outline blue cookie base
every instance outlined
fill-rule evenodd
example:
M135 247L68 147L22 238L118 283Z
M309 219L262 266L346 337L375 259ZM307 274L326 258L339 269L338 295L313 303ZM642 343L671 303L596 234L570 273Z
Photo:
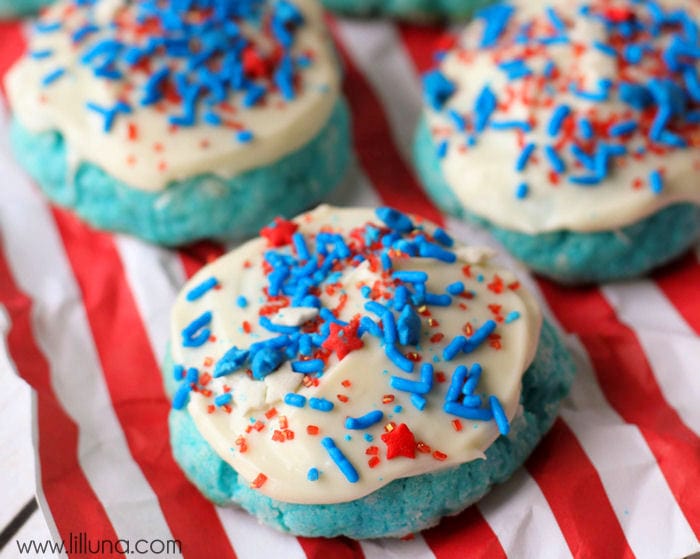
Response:
M441 210L460 218L474 222L486 228L508 251L535 271L563 283L576 284L595 283L634 278L673 260L689 249L700 237L700 207L689 202L673 205L631 225L615 230L587 233L581 233L564 230L534 235L526 234L502 228L466 210L445 180L428 125L423 118L419 124L414 145L414 161L426 191Z
M343 535L356 539L403 536L436 525L442 517L459 513L487 493L492 485L505 481L525 460L554 421L562 398L568 393L574 374L574 365L568 352L560 342L554 329L545 322L535 359L524 376L521 402L524 409L523 415L513 423L509 437L500 437L486 452L487 460L477 460L435 473L399 479L363 498L349 502L330 505L300 505L276 501L252 489L211 448L200 435L187 411L171 410L169 421L173 454L187 476L208 499L220 505L239 505L267 525L288 533L310 537L333 537ZM164 367L167 391L171 395L176 387L172 374L172 365L167 358Z
M86 162L80 164L71 181L67 182L66 146L62 135L55 131L36 134L30 133L15 120L12 125L11 138L16 157L52 201L60 205L71 208L86 221L100 229L130 233L157 244L174 246L205 238L231 239L251 236L278 215L291 217L319 203L343 178L351 157L350 117L347 104L340 98L326 124L316 137L301 148L270 165L254 169L228 179L223 179L212 174L202 175L172 183L162 192L148 192L131 187L109 175L99 167Z
M420 22L439 20L447 18L455 20L468 18L477 10L494 2L494 0L321 0L326 8L343 14L363 17L374 16L387 16Z
M0 19L10 18L28 15L38 12L41 8L50 4L54 0L0 0Z

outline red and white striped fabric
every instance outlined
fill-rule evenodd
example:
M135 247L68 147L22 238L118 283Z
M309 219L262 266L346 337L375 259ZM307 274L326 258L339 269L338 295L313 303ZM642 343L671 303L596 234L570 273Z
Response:
M352 541L293 538L260 526L242 511L213 507L189 484L170 455L167 421L169 407L158 370L166 342L169 307L183 280L223 249L205 242L180 252L156 248L131 238L93 231L64 210L52 208L9 155L7 108L0 109L0 301L11 320L7 343L18 374L36 390L34 416L40 502L56 539L83 532L95 539L180 539L186 558L324 557L346 558L577 557L684 557L700 551L700 250L649 279L597 288L571 289L527 277L523 280L537 293L550 319L560 327L578 362L579 374L554 428L519 472L476 506L409 540ZM490 242L483 234L446 218L426 199L410 167L411 137L420 109L419 73L427 67L442 30L399 26L386 22L350 22L328 18L346 67L346 92L353 110L357 160L352 187L334 195L334 203L368 205L383 202L446 224L463 237ZM22 26L4 23L0 27L0 74L22 51Z

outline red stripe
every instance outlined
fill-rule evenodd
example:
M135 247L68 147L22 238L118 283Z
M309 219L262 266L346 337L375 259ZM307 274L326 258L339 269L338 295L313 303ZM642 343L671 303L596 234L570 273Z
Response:
M438 559L462 559L466 556L475 559L494 559L505 558L506 554L495 534L476 507L472 506L458 515L443 519L439 525L422 533L424 539Z
M297 539L308 559L363 559L364 555L359 542L342 537L331 539L298 537Z
M343 59L345 71L344 91L352 109L354 145L359 161L382 200L400 210L422 216L439 224L443 223L443 217L429 200L410 169L404 164L391 132L389 124L378 97L372 89L366 78L354 63L340 37L335 20L329 17L328 21Z
M21 22L11 21L0 21L0 45L3 45L0 49L0 86L4 94L4 82L3 78L10 67L20 56L26 48L24 34Z
M678 262L657 272L654 277L658 286L692 329L700 336L700 264L696 256L689 253L685 258Z
M597 472L577 440L574 434L563 420L557 419L551 431L539 444L536 451L527 463L527 469L540 487L552 510L573 555L577 557L634 557ZM562 483L562 472L567 472L567 481Z
M126 280L122 264L111 235L91 230L66 211L54 209L53 214L66 249L67 255L81 290L91 328L114 409L125 435L130 451L158 498L162 511L175 539L180 540L186 557L236 557L212 504L206 501L184 475L173 459L169 443L168 422L169 403L164 391L160 370L150 346L145 328Z
M550 305L565 329L578 335L592 360L598 380L608 400L625 421L638 426L661 469L675 498L696 535L700 536L700 465L700 439L682 421L675 410L666 402L640 344L633 331L618 320L613 309L597 289L573 291L540 279L540 286Z
M51 385L49 364L36 343L32 327L32 302L19 288L14 280L4 253L0 249L0 303L6 308L11 320L11 327L7 339L9 351L21 377L34 388L37 394L38 454L42 488L51 514L61 537L68 543L71 535L85 533L91 541L106 539L116 542L117 536L103 507L84 474L78 461L78 428L59 403Z
M202 267L223 255L225 251L223 246L210 241L201 241L182 248L178 251L187 278L191 278Z
M401 24L398 28L402 43L407 51L419 73L423 73L431 69L435 64L434 54L440 40L446 36L445 30L436 26L432 26Z

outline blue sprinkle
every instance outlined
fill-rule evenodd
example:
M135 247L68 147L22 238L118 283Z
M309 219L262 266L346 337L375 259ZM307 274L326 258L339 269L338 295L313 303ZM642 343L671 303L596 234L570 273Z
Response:
M462 392L462 388L466 380L468 373L468 369L463 365L459 365L453 373L448 391L445 397L445 402L457 402Z
M233 399L232 393L228 392L219 395L215 397L214 402L216 406L220 407L229 404Z
M48 86L56 81L66 73L66 68L58 68L43 76L41 83L44 86Z
M218 285L218 281L215 277L210 277L202 282L198 285L193 288L188 292L186 296L186 300L191 302L197 300L210 290Z
M470 407L465 406L454 401L444 403L443 408L445 412L459 417L464 419L486 421L493 419L493 412L489 409Z
M284 402L288 405L295 407L302 408L306 405L306 398L302 395L290 392L286 394L284 398Z
M463 351L466 353L470 353L480 346L493 332L497 326L496 322L492 320L488 320L470 337L464 342Z
M451 295L457 296L465 292L465 288L464 283L460 281L447 285L446 290Z
M632 133L637 130L638 126L636 122L632 120L628 120L615 124L611 125L608 130L609 135L613 137L617 137L626 135Z
M443 248L438 245L426 242L424 242L419 245L419 256L427 258L431 258L448 263L454 263L456 260L456 256L454 253Z
M523 182L517 186L515 193L515 197L518 199L522 199L526 198L529 192L529 187L527 183Z
M198 369L194 367L191 367L187 369L187 370L185 378L188 383L197 383L199 379L199 373Z
M385 352L387 356L397 367L406 372L413 372L414 368L414 363L403 355L404 354L400 353L394 344L387 344L385 347Z
M245 296L241 295L239 295L236 300L236 303L239 308L245 308L248 306L248 302Z
M421 271L415 271L405 270L403 271L397 271L392 274L392 278L407 283L418 284L427 282L428 278L428 273Z
M349 460L345 456L340 449L338 449L334 441L329 437L324 437L321 442L322 446L326 449L331 458L346 478L351 483L356 483L359 479L359 475Z
M259 323L262 327L271 332L277 333L288 334L292 334L298 332L299 328L298 326L288 326L275 324L266 316L260 316Z
M562 33L566 33L567 29L567 26L552 7L546 7L546 14L548 19L557 32Z
M375 210L376 216L391 229L400 233L410 233L414 228L414 224L408 216L401 212L395 209L387 207L380 207Z
M520 130L524 132L529 132L533 129L530 123L526 121L516 120L508 120L506 121L492 121L490 127L495 130L500 131Z
M439 159L442 159L446 157L448 150L449 146L449 142L446 140L442 140L438 145L436 150L436 154Z
M447 294L442 294L426 293L424 297L425 303L429 305L442 307L446 307L450 306L452 302L452 298Z
M53 55L53 51L49 49L45 49L41 50L38 50L29 52L29 56L34 59L38 60L47 58Z
M616 58L618 53L616 49L610 45L597 40L593 42L594 49L595 48L601 52L614 58Z
M500 434L504 435L508 435L510 431L510 425L500 402L494 394L489 397L489 405L495 421L499 429Z
M548 134L553 137L557 135L560 131L564 121L569 115L571 111L570 107L566 105L559 105L555 110L549 122L548 127Z
M452 247L454 244L453 238L442 229L438 227L435 231L433 235L434 239L439 243L448 248Z
M173 397L172 404L172 408L178 410L183 409L186 405L191 389L190 383L184 382L179 386Z
M173 366L173 376L174 380L179 381L177 382L182 381L185 375L185 370L183 366L178 364Z
M208 340L211 333L209 329L205 327L210 324L212 317L211 311L207 311L195 319L187 326L182 330L183 345L186 347L199 347L205 344Z
M426 398L420 395L416 394L411 394L410 400L414 407L420 411L424 410L427 404Z
M251 366L253 377L257 380L262 380L268 375L274 372L282 363L284 359L284 355L276 349L271 347L265 347L256 352L252 359Z
M483 19L485 23L483 34L479 46L482 48L489 48L495 46L502 34L505 30L514 12L514 7L507 5L495 5L480 10L475 16L476 18Z
M426 100L431 107L436 111L440 111L456 90L456 85L443 74L437 70L428 73L423 76L423 86Z
M417 345L420 339L421 327L421 320L415 309L409 305L405 305L402 310L397 323L398 340L403 345Z
M486 85L481 90L475 102L474 113L475 111L475 121L474 125L476 132L481 132L486 128L493 113L497 107L497 99L495 95L488 85Z
M322 372L324 367L324 361L320 359L312 359L314 360L298 361L294 361L291 363L292 371L299 373L303 373L307 374L312 373Z
M452 360L464 347L467 342L466 337L462 335L458 335L444 348L443 353L443 359L448 360Z
M654 195L660 195L664 188L663 178L659 170L655 170L650 173L649 177L649 181L650 189Z
M565 172L566 168L565 164L563 160L559 155L554 147L550 145L545 147L545 154L550 164L555 172L561 174Z
M400 413L403 411L403 407L400 405L396 405L393 410L395 414L396 413Z
M511 311L505 318L505 323L507 324L511 323L520 318L521 314L517 311Z
M326 412L330 412L334 408L334 404L330 401L324 398L317 398L313 397L309 399L309 406L313 409L319 411Z
M236 135L236 139L241 143L247 143L251 142L254 138L252 131L248 130L240 130Z
M216 364L213 375L216 378L227 375L240 369L249 357L249 351L240 349L234 346L233 345Z
M307 480L313 482L317 481L319 478L319 470L316 468L311 467L308 471L307 476Z
M345 428L351 430L364 430L369 428L382 420L384 416L383 412L380 410L374 410L358 418L347 417L345 423Z
M392 262L389 254L385 251L380 254L380 258L383 270L386 271L391 271L392 269Z
M528 143L523 149L520 154L516 162L516 171L520 172L524 171L530 158L530 157L536 148L536 145L533 143Z

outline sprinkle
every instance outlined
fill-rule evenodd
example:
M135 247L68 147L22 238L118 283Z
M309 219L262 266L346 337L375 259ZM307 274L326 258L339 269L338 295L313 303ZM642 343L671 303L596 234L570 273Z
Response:
M521 314L517 311L511 311L505 318L505 323L509 324L520 318Z
M529 187L527 183L523 182L517 186L515 193L515 197L518 199L522 199L521 200L527 197L529 192Z
M435 110L440 110L454 93L456 89L456 85L452 82L443 74L436 70L428 73L423 76L423 87L427 103Z
M446 413L460 417L464 419L486 421L493 419L493 414L490 409L468 407L453 401L451 401L444 404L443 408Z
M236 134L236 138L239 143L246 144L251 142L254 138L252 131L248 130L241 130Z
M562 125L564 121L569 115L571 111L570 107L566 105L559 105L555 110L549 122L548 129L548 134L551 136L556 136L560 132Z
M520 172L524 171L530 158L530 157L536 148L536 145L533 143L528 143L523 149L520 154L516 163L516 171Z
M307 480L313 482L317 481L319 478L319 470L316 468L310 468L308 471L307 476Z
M400 353L394 344L388 344L385 348L385 352L387 356L397 367L406 372L413 372L414 367L414 363L403 355L404 354Z
M302 395L294 393L287 393L284 398L284 402L289 405L294 407L303 408L306 403L306 398Z
M434 233L433 236L436 241L444 246L449 248L453 246L454 242L453 238L442 229L441 228L437 228Z
M445 397L445 402L457 402L462 392L462 388L468 375L468 369L463 365L459 365L453 373L448 391Z
M43 76L41 82L42 86L46 87L46 86L50 85L56 81L66 73L66 68L56 68L56 69Z
M386 456L389 461L398 457L404 457L414 459L415 457L416 444L414 435L410 430L407 425L402 423L395 428L382 434L381 439L386 444L387 448Z
M660 195L664 188L663 179L661 173L657 170L655 170L650 173L649 177L649 181L650 189L654 195Z
M276 349L271 347L265 347L256 352L252 359L251 368L254 379L261 380L268 375L274 372L282 363L284 358L282 353Z
M453 359L464 347L467 342L466 336L458 335L444 348L443 353L443 359L448 361Z
M219 395L215 397L214 402L216 406L220 407L225 405L230 404L233 398L231 393L227 392Z
M212 318L212 314L210 311L206 311L182 330L182 342L184 347L199 347L206 343L211 333L207 327L210 323Z
M236 303L239 308L245 308L248 306L248 302L245 296L241 295L239 295L236 300Z
M268 479L266 475L262 473L260 473L251 484L252 489L253 488L258 489L264 485L267 480Z
M173 397L172 404L172 408L178 410L183 409L187 402L191 388L190 384L184 381L179 387L175 393Z
M210 277L188 291L186 295L186 300L191 302L196 300L200 298L210 290L218 285L218 281L215 277Z
M428 278L428 273L421 271L397 271L392 274L392 278L406 283L417 284L423 283L427 282Z
M466 341L463 346L463 351L466 353L470 353L476 349L493 333L497 326L496 322L492 320L488 320L471 336Z
M359 476L356 470L349 460L345 456L340 449L338 449L334 441L329 437L324 437L321 442L322 445L326 450L331 458L339 469L350 483L355 483L359 480Z
M382 420L384 416L383 412L379 410L374 410L358 418L348 417L345 422L345 428L351 430L365 430Z
M566 172L566 167L564 162L559 155L554 147L550 145L545 147L545 154L547 158L555 172L560 174Z
M503 409L500 402L496 396L492 395L489 398L489 403L492 414L495 421L499 429L500 434L504 435L508 435L510 431L510 425Z
M330 401L324 398L317 398L313 397L309 399L309 407L315 410L323 412L330 412L334 408L334 404Z
M291 365L294 372L308 374L313 373L322 372L324 368L324 361L320 359L312 359L314 360L298 361L293 361Z

